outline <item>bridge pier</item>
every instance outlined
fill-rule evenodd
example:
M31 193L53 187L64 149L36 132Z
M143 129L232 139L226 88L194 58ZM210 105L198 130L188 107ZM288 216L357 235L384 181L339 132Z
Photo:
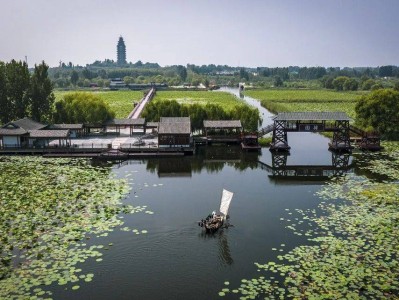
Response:
M343 151L350 152L353 148L350 144L350 133L349 135L350 129L349 120L336 120L335 122L334 129L333 138L331 143L329 143L329 149L335 151Z
M292 148L288 145L287 136L287 130L286 132L287 125L287 121L283 120L284 121L276 120L274 122L272 141L269 151L282 151L287 152Z

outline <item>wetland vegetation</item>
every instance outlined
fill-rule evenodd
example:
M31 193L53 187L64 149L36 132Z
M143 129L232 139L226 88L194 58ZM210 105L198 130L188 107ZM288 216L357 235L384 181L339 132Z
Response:
M293 234L307 237L310 244L296 247L287 252L284 244L272 249L276 254L275 260L254 262L261 276L242 280L241 285L232 287L229 282L225 282L225 286L218 295L238 294L241 299L254 299L260 296L270 299L276 298L313 299L396 299L399 293L399 243L399 189L398 185L399 175L399 143L385 143L386 152L379 154L362 154L357 157L359 169L370 176L352 174L333 179L316 193L321 200L318 211L297 209L293 211L287 210L287 215L280 219Z

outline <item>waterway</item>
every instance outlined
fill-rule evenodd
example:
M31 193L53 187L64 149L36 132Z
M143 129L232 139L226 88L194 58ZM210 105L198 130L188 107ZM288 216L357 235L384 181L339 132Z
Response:
M259 262L277 261L277 256L285 253L298 245L309 244L305 236L294 235L281 218L294 220L299 217L295 209L317 209L320 200L314 195L326 181L273 177L271 173L259 167L259 161L272 165L273 161L271 153L265 148L259 153L243 153L238 146L214 146L200 149L193 157L131 161L113 165L113 172L117 178L127 178L132 190L123 202L136 206L144 206L155 214L140 213L124 216L125 226L148 232L138 235L116 229L109 236L90 240L88 244L114 244L104 254L102 262L88 261L80 266L83 270L94 274L93 282L81 285L80 289L75 291L61 287L53 287L53 299L219 299L218 293L224 286L225 281L230 282L230 287L239 287L241 279L261 276L254 263ZM286 164L301 165L331 165L332 155L328 150L328 139L318 134L298 133L287 136L292 149ZM223 187L234 192L230 213L232 226L213 235L205 235L196 222L218 208ZM263 117L263 126L271 123L271 114L260 106L256 100L244 96L243 100L257 105ZM224 298L239 299L231 294ZM272 251L274 247L283 251ZM312 147L304 147L310 143Z

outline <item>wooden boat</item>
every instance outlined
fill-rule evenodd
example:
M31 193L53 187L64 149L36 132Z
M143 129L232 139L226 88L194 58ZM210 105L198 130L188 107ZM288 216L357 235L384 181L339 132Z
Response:
M221 200L220 207L218 212L214 211L210 214L204 219L201 220L198 224L199 226L204 228L207 233L214 233L220 228L227 225L227 220L229 219L228 212L231 201L233 197L233 193L224 189L223 190Z

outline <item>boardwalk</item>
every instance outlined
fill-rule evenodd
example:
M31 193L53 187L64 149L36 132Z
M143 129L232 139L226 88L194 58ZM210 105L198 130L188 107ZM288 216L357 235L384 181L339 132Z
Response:
M139 118L146 104L154 97L155 93L155 88L151 88L151 89L144 98L140 100L140 101L129 115L128 118L131 119L135 119Z

